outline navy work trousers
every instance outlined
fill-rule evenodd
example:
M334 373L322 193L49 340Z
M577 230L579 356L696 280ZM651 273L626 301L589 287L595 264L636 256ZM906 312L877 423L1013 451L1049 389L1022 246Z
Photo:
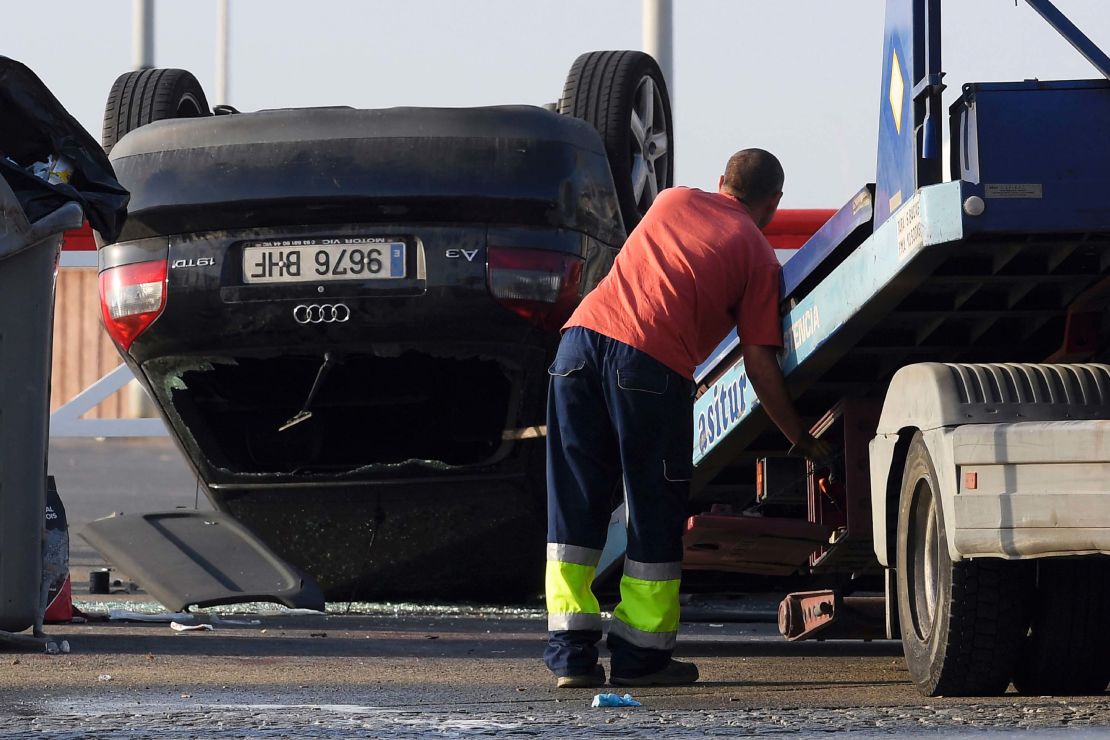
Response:
M626 505L627 543L621 603L615 610L607 644L612 656L611 673L627 678L661 669L670 660L678 624L678 585L681 571L683 526L688 512L689 484L692 473L692 382L639 350L591 330L575 326L565 332L550 370L551 380L548 405L548 575L549 642L544 661L556 675L587 675L597 662L601 627L600 614L589 584L605 541L615 495L622 483Z

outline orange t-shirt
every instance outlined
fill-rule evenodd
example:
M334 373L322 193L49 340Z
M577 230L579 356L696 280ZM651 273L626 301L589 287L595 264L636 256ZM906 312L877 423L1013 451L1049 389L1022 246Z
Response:
M608 275L583 300L563 329L578 326L590 329L641 350L688 379L733 326L737 328L742 344L782 346L783 340L779 310L782 270L773 250L743 204L729 196L679 186L662 192L627 240Z

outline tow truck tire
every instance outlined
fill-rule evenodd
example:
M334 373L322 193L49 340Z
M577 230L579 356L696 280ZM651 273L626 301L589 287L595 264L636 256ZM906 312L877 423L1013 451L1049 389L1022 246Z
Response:
M112 86L106 103L102 134L102 141L105 151L110 151L117 141L130 131L155 121L167 119L197 117L210 115L209 107L201 85L192 73L179 69L146 69L121 74Z
M906 662L913 682L925 696L999 695L1008 688L1028 625L1028 598L1032 583L1030 564L992 559L951 562L939 496L937 471L919 431L910 444L904 469L898 517L896 561L898 612Z
M659 192L673 184L674 141L671 107L665 79L655 59L642 51L590 51L578 57L570 69L558 107L558 112L585 120L597 129L604 143L615 184L625 229L629 233L637 225Z
M1025 695L1069 695L1102 693L1110 682L1110 634L1105 625L1106 616L1110 611L1110 558L1100 557L1088 559L1043 559L1036 563L1037 579L1031 627L1014 679L1015 688Z

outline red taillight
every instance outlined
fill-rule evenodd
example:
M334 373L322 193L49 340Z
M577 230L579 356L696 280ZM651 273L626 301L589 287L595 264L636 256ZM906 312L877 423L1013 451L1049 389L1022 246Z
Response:
M580 257L563 253L524 248L490 246L487 251L487 284L492 295L503 305L529 321L547 330L558 330L569 318L578 303L583 261Z
M138 336L151 325L166 305L167 260L160 260L126 265L105 270L99 277L99 288L103 322L110 336L123 350L127 350Z

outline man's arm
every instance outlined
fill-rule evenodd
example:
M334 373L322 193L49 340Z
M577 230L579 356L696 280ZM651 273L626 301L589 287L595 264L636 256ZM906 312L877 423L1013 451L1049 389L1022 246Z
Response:
M796 442L805 431L786 389L783 375L777 359L777 347L762 345L743 345L742 349L745 371L761 403L768 415L792 444Z
M787 392L783 375L777 357L778 348L764 345L742 345L745 370L760 402L770 418L793 445L792 451L815 461L823 461L829 457L831 451L826 443L812 437L803 425Z

